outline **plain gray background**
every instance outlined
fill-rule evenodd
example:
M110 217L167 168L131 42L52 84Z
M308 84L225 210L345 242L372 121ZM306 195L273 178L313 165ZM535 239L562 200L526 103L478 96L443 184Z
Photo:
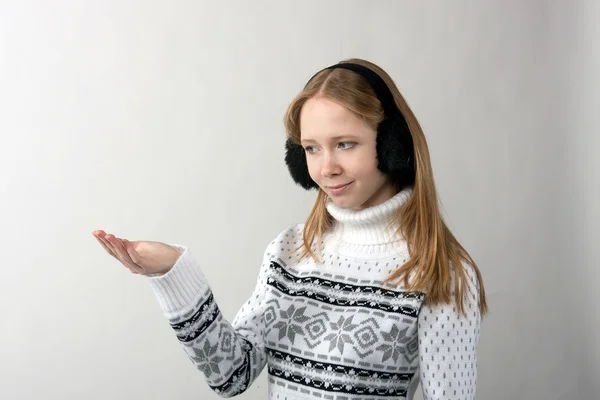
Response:
M285 227L304 220L315 196L294 185L283 162L284 133L282 118L288 104L314 72L347 57L364 57L390 72L419 119L428 139L441 200L449 225L482 268L492 313L484 322L479 355L478 399L597 399L600 356L597 340L600 335L597 293L599 172L598 151L600 8L597 1L286 1L18 1L0 2L0 161L2 272L0 279L0 399L218 399L189 361L161 313L144 277L134 276L103 251L90 232L99 228L131 240L147 239L188 245L198 257L224 315L231 320L253 289L264 247ZM241 399L266 398L265 372Z

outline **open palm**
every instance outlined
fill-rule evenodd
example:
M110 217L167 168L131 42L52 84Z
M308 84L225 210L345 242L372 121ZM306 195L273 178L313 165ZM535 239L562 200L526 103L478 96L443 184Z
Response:
M173 266L181 254L178 249L161 242L151 241L137 241L131 242L126 239L122 239L106 233L101 230L93 231L94 236L107 252L118 260L133 273L145 275L163 274L169 271Z

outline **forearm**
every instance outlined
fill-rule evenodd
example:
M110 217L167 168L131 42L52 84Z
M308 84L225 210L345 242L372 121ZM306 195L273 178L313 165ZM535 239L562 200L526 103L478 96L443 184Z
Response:
M180 247L182 254L170 271L163 275L150 278L150 282L161 307L183 348L194 365L202 373L210 387L223 397L229 397L244 391L258 375L266 363L266 354L261 338L256 335L252 329L235 328L223 318L209 286L194 258L186 248Z

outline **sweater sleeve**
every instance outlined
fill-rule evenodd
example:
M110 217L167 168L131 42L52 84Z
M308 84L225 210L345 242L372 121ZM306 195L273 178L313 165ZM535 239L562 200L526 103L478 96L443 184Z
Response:
M420 377L424 400L468 400L475 399L477 376L477 349L479 342L481 318L479 308L479 286L474 272L470 266L465 266L471 292L467 291L465 295L465 315L459 314L454 304L439 305L431 307L424 305L419 315L418 328L420 371Z
M171 270L162 276L148 277L152 289L165 316L169 322L188 357L201 373L212 390L222 397L232 397L245 391L260 374L266 363L266 352L263 340L264 325L263 314L263 301L271 255L272 242L265 253L255 288L251 297L239 311L231 325L222 315L216 303L212 292L195 258L187 247L179 245L173 245L183 253Z

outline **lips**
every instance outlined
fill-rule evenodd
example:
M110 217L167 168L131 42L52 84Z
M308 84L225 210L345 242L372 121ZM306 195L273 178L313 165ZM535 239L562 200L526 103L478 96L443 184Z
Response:
M353 181L346 184L333 186L329 186L328 189L329 193L332 195L339 195L345 192L346 190L354 181Z
M350 183L342 184L343 185L332 186L328 186L329 189L339 189L350 184L351 182Z

